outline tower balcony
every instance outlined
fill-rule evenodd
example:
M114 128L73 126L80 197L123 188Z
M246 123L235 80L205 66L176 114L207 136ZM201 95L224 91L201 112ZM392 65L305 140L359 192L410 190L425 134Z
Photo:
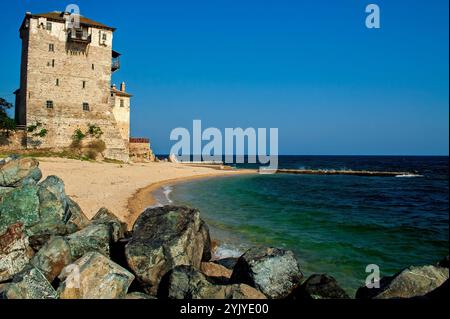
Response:
M112 58L111 71L114 72L120 69L120 53L114 50L112 50Z
M88 34L82 30L78 30L72 31L74 30L69 30L68 33L68 41L78 43L87 44L91 43L91 35Z

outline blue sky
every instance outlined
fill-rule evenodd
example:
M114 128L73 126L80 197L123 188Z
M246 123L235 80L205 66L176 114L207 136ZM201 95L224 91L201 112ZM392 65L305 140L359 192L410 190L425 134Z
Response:
M126 81L128 90L133 94L131 123L133 136L149 136L156 153L167 153L173 143L169 138L170 131L177 126L192 128L192 120L201 119L204 127L278 127L280 154L448 155L449 113L449 86L448 0L417 1L305 0L250 1L246 0L197 0L124 1L80 0L71 2L78 4L83 15L117 28L113 47L122 54L122 67L114 76L113 82ZM38 13L64 9L69 1L19 0L2 2L2 49L0 53L0 96L13 101L12 93L19 85L20 45L18 29L26 11ZM365 5L375 3L381 7L381 29L366 29L365 24Z

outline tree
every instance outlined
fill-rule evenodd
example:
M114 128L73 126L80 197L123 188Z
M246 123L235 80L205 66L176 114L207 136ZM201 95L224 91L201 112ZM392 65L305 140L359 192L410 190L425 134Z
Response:
M11 131L15 131L16 130L16 126L15 121L8 116L7 111L9 109L13 107L13 104L8 102L4 99L0 97L0 129L5 136L9 137Z

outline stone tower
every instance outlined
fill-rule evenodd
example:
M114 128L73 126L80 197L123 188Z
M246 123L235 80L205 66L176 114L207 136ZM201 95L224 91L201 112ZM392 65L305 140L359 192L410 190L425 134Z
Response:
M20 36L22 44L20 87L16 92L16 121L19 126L28 126L40 123L47 131L47 135L37 144L31 147L59 149L67 147L71 144L74 131L79 128L84 131L90 123L102 128L103 133L102 140L106 143L105 157L128 161L129 151L129 130L130 94L125 92L125 83L119 90L111 86L111 74L120 68L119 53L112 49L114 28L81 16L76 27L72 27L69 22L70 14L62 12L51 12L42 14L27 13L20 28ZM27 148L29 143L30 136L27 137Z

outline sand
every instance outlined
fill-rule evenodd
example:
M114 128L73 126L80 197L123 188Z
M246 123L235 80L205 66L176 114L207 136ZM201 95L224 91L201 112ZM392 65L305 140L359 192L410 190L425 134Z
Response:
M106 207L123 221L127 223L130 229L135 220L144 209L156 203L152 193L160 187L173 184L191 179L218 176L227 176L241 174L256 173L253 171L223 170L207 167L190 166L176 163L161 162L126 164L118 164L99 162L92 162L58 158L38 158L44 178L50 175L56 175L64 181L67 194L78 203L88 218L92 218L101 207Z

